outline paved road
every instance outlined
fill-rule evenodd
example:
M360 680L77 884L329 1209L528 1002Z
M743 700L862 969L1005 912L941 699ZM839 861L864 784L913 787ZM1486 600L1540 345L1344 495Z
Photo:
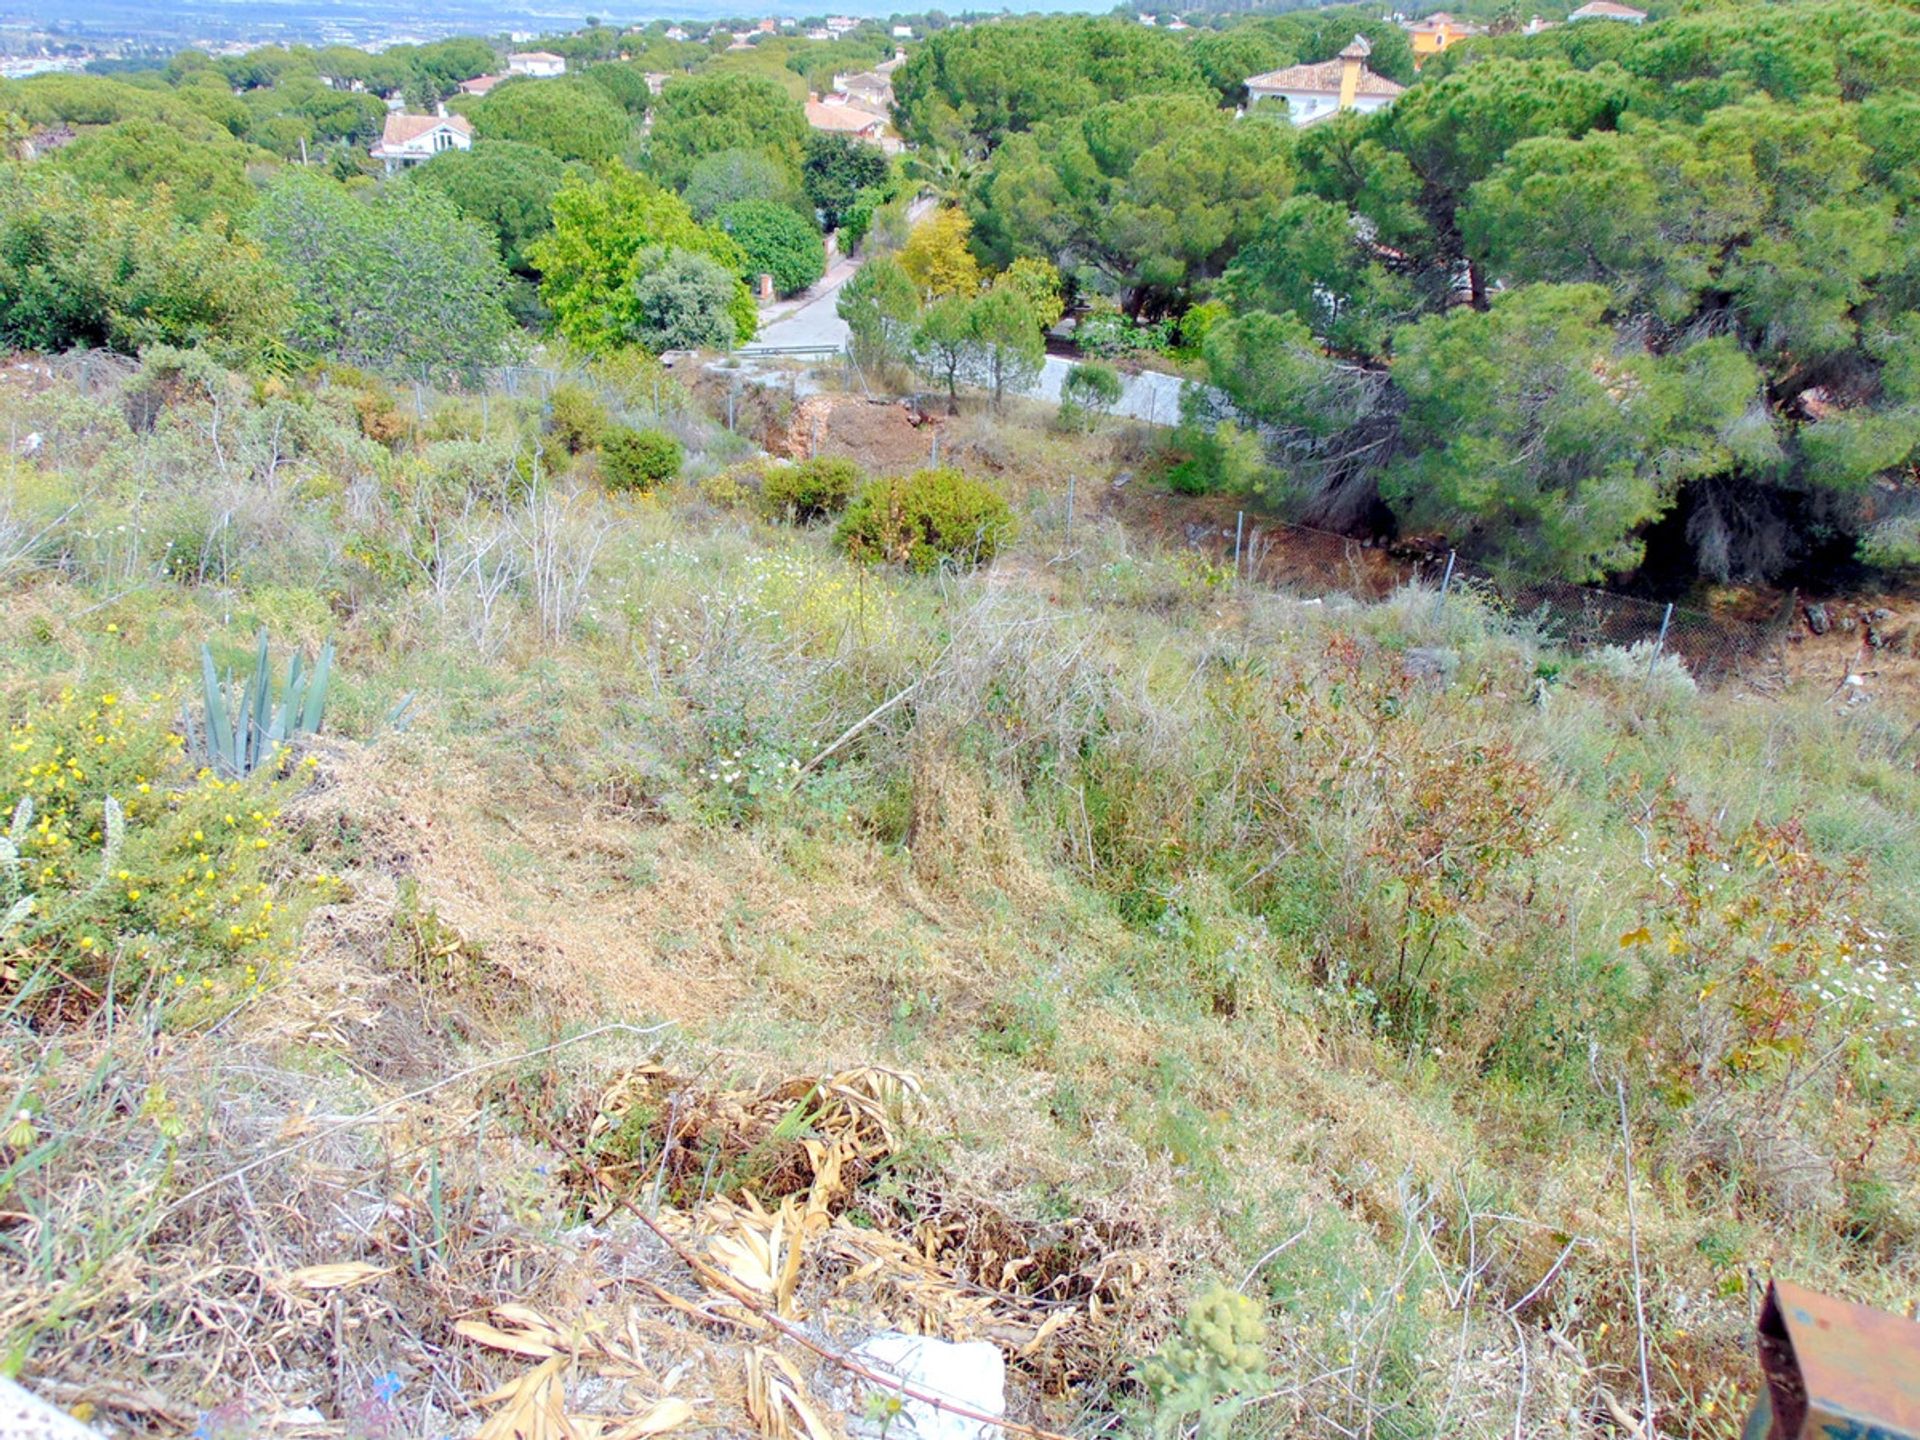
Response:
M849 265L837 279L831 275L799 302L773 308L753 345L775 347L821 346L839 348L845 345L849 329L836 313L837 291L856 267ZM1177 421L1181 378L1150 370L1123 377L1123 392L1113 414L1169 426ZM1037 382L1026 394L1057 404L1072 363L1049 354Z

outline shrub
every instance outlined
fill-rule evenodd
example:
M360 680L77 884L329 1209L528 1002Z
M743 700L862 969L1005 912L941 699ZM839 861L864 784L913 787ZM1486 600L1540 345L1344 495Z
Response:
M1888 570L1920 568L1920 512L1896 517L1880 522L1859 541L1859 556L1864 563Z
M696 486L700 498L713 507L723 510L735 510L746 506L760 495L764 477L759 467L751 464L733 466L716 472L701 479Z
M775 516L790 515L798 523L810 523L838 514L846 508L865 477L851 460L832 458L817 458L795 465L772 470L765 477L762 494L766 510Z
M684 460L683 447L673 437L662 432L615 425L605 432L600 444L603 480L609 489L646 491L678 475Z
M967 565L989 563L1015 531L1016 521L1007 503L990 487L947 467L879 480L867 486L851 504L836 534L837 541L853 558L889 561L925 573L948 563Z
M9 896L9 955L1 976L15 1005L36 992L47 998L28 1003L35 1011L77 981L98 993L111 973L138 986L142 974L166 983L163 992L178 999L190 977L200 989L242 995L264 980L290 937L285 914L269 881L280 801L300 784L304 768L285 780L231 780L195 767L173 726L168 702L96 687L66 688L55 697L14 695L5 735L12 772L0 778L0 826L25 813L31 821L8 835L17 861L0 880L0 893Z
M594 395L583 386L573 383L564 383L555 387L549 399L548 429L553 438L571 454L578 454L598 447L609 425L609 418L605 408Z

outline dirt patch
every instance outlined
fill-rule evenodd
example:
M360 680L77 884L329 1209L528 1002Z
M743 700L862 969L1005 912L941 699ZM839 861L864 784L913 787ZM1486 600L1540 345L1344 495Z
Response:
M783 424L763 438L769 453L797 460L821 456L853 459L874 474L900 474L928 465L943 422L900 401L871 401L856 395L824 394L803 398Z
M1120 520L1132 533L1149 537L1169 548L1189 550L1231 569L1238 530L1245 573L1260 582L1313 595L1339 592L1380 600L1430 565L1430 559L1418 546L1398 547L1280 524L1245 510L1230 496L1185 497L1133 480L1104 488L1097 500L1100 512Z
M1784 666L1790 680L1833 691L1836 700L1851 707L1894 696L1908 703L1920 701L1920 596L1885 592L1800 602L1786 640Z

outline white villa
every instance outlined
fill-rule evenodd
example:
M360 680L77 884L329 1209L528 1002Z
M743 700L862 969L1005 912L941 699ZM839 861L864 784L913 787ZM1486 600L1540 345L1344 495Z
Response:
M1297 127L1309 126L1344 110L1369 113L1388 107L1405 87L1368 69L1365 63L1371 52L1370 43L1358 35L1335 59L1315 64L1297 65L1247 79L1249 109L1265 101L1285 101L1289 118Z
M534 51L511 53L508 58L509 74L536 78L554 78L566 74L566 62L564 57L550 52Z
M387 173L426 161L447 150L471 149L473 134L471 123L461 115L428 116L391 113L387 116L382 137L371 149L372 158L382 161Z

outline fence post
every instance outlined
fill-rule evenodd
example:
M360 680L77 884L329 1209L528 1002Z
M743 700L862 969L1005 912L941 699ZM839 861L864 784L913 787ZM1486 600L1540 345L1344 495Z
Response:
M732 432L735 426L735 406L738 387L736 380L730 388L728 395L727 412L727 429Z
M939 431L936 423L931 429L932 434L929 467L937 469L939 456Z
M1435 613L1437 617L1441 612L1450 587L1451 578L1454 572L1456 557L1456 552L1450 550L1441 588L1437 597Z
M1244 511L1237 511L1234 547L1234 570L1236 581L1241 577L1242 544L1244 529Z
M1663 651L1675 605L1670 601L1666 607L1655 648L1650 658L1643 689L1650 689L1656 664Z
M1077 474L1070 473L1068 490L1066 516L1066 537L1069 544L1071 543L1075 508Z

